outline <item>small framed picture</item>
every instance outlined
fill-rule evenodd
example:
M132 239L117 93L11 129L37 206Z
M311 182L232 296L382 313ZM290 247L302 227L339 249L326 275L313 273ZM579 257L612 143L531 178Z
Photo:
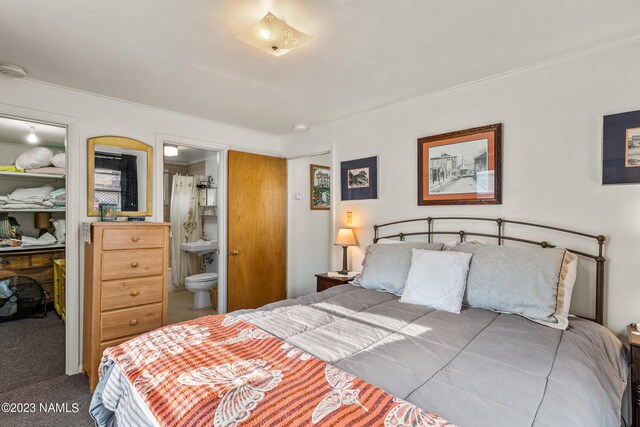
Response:
M101 216L101 221L109 222L112 221L117 221L117 204L107 203L99 203L99 208Z
M640 111L634 111L604 116L603 123L603 156L602 185L615 184L640 183Z
M378 156L342 162L341 163L341 200L350 200L377 199L377 168Z
M418 139L418 205L500 204L501 204L501 165L502 123L426 137Z
M311 164L310 167L310 210L329 210L331 205L331 196L330 190L331 184L331 173L330 168L331 167Z

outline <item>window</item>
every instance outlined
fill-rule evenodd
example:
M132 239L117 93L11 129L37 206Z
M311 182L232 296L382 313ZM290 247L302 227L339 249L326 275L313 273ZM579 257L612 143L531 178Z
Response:
M95 169L94 178L95 183L94 186L94 208L99 211L99 203L113 203L117 205L119 211L122 211L121 192L121 172L117 170L100 168L102 169Z

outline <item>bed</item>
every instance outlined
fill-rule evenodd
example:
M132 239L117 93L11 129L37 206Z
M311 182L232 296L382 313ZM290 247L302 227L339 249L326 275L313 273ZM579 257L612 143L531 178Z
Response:
M465 306L459 315L399 301L399 296L348 284L292 300L285 300L256 309L205 318L172 326L176 328L209 328L211 337L191 339L199 344L186 348L155 372L175 371L180 384L194 386L187 392L164 384L172 374L158 375L141 365L132 377L131 365L152 353L137 353L151 342L144 338L107 351L102 366L103 376L91 407L100 424L135 425L234 425L220 408L238 413L237 405L229 404L227 395L212 385L221 383L219 370L214 382L203 380L208 366L217 364L210 354L203 356L202 345L212 348L239 346L224 355L254 350L254 359L272 352L288 366L280 371L283 378L298 378L299 393L283 401L245 404L259 418L235 418L245 425L380 425L541 426L621 426L621 404L629 372L627 351L620 341L601 324L604 277L603 237L542 226L547 230L596 240L596 254L574 250L579 256L595 261L596 314L594 319L571 317L567 330L550 328L518 315ZM457 234L463 241L468 235L496 238L500 244L510 240L553 248L552 243L505 235L506 219L495 220L498 233L434 230L434 219L429 217L427 230L414 233L380 233L387 224L375 227L374 241L384 238L404 239L409 235L425 235L429 241L440 234ZM185 402L204 389L209 390L208 401L219 399L217 404L185 416L185 408L168 409L174 399ZM315 394L308 411L297 412L295 403ZM266 387L251 391L262 398L278 389ZM318 420L318 409L334 409ZM315 372L311 367L305 363L319 363ZM318 377L304 377L318 371ZM195 387L208 383L212 388ZM165 348L175 348L175 341ZM526 227L538 225L517 223Z

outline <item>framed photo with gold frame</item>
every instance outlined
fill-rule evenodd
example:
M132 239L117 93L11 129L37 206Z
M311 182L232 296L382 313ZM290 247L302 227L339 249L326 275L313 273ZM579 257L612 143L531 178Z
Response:
M420 138L417 145L418 151L418 205L455 205L478 204L501 204L501 175L502 123Z
M310 210L329 210L331 205L331 195L330 191L331 183L331 174L330 167L312 164L310 166Z

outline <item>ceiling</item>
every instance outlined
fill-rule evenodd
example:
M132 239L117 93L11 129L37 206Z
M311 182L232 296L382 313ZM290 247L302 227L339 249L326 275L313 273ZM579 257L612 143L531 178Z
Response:
M41 145L64 147L66 140L67 127L48 125L35 122L28 122L22 120L0 117L0 143L26 144L36 146L43 146ZM32 144L27 142L27 138L30 132L31 125L35 127L36 135L39 141Z
M279 0L109 0L59 0L46 2L35 0L0 0L0 62L14 63L28 69L31 78L275 134L289 133L295 123L304 122L312 126L382 105L441 90L536 63L591 46L611 42L640 34L640 3L636 0L542 0L525 2L509 0L460 0L453 2L430 0ZM303 46L281 57L273 57L239 41L235 36L262 18L268 10L314 38Z

